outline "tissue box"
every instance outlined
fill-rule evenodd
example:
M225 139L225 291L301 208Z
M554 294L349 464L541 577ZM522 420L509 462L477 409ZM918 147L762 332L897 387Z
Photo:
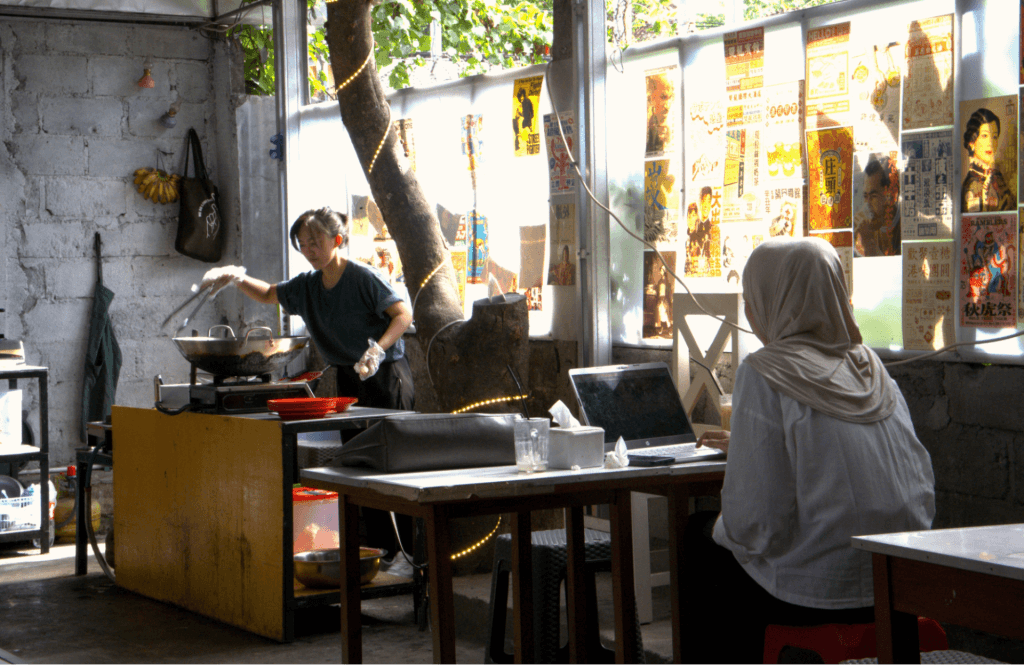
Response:
M599 467L604 465L604 428L585 426L563 428L553 427L549 431L548 467L554 469L570 469L574 466L585 468Z

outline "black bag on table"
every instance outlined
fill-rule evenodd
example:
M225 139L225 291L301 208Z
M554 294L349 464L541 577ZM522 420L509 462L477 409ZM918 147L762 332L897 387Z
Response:
M387 473L395 473L509 465L515 465L514 427L515 414L417 414L389 415L345 443L336 457L325 466L361 466Z
M221 258L225 241L223 222L219 209L219 197L217 189L209 178L202 155L199 138L194 129L190 129L186 146L185 167L183 176L179 184L180 195L179 221L175 243L175 249L182 254L205 262L218 262ZM194 177L188 177L189 155L191 149L192 155Z

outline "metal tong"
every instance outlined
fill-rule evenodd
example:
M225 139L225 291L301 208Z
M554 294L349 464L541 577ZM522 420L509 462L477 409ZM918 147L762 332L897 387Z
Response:
M188 322L192 319L213 293L214 287L213 283L199 290L192 295L184 302L169 314L161 324L161 328L165 327L173 318L198 298L200 300L175 330L175 332L179 331L187 326Z

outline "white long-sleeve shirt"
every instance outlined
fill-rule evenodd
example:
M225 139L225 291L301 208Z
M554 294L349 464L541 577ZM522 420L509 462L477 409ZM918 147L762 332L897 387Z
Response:
M860 608L874 604L871 555L851 547L851 536L930 528L935 513L933 472L929 454L917 438L902 393L892 416L874 423L851 423L827 416L773 390L757 371L744 364L738 368L733 396L732 426L722 498L722 510L713 532L714 540L731 551L746 572L773 596L793 604L824 609Z

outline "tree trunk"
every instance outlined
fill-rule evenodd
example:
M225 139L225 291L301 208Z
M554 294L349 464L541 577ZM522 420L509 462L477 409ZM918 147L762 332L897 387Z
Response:
M496 304L482 301L474 306L473 319L464 323L451 256L432 205L427 201L391 127L389 107L372 57L371 0L338 0L327 4L326 36L335 80L343 86L338 92L339 109L374 198L400 254L412 303L417 337L427 357L428 370L442 408L453 412L475 403L520 394L508 366L512 367L524 383L528 376L528 321L525 297L509 297L507 302ZM483 410L491 412L518 411L516 402L490 402Z

